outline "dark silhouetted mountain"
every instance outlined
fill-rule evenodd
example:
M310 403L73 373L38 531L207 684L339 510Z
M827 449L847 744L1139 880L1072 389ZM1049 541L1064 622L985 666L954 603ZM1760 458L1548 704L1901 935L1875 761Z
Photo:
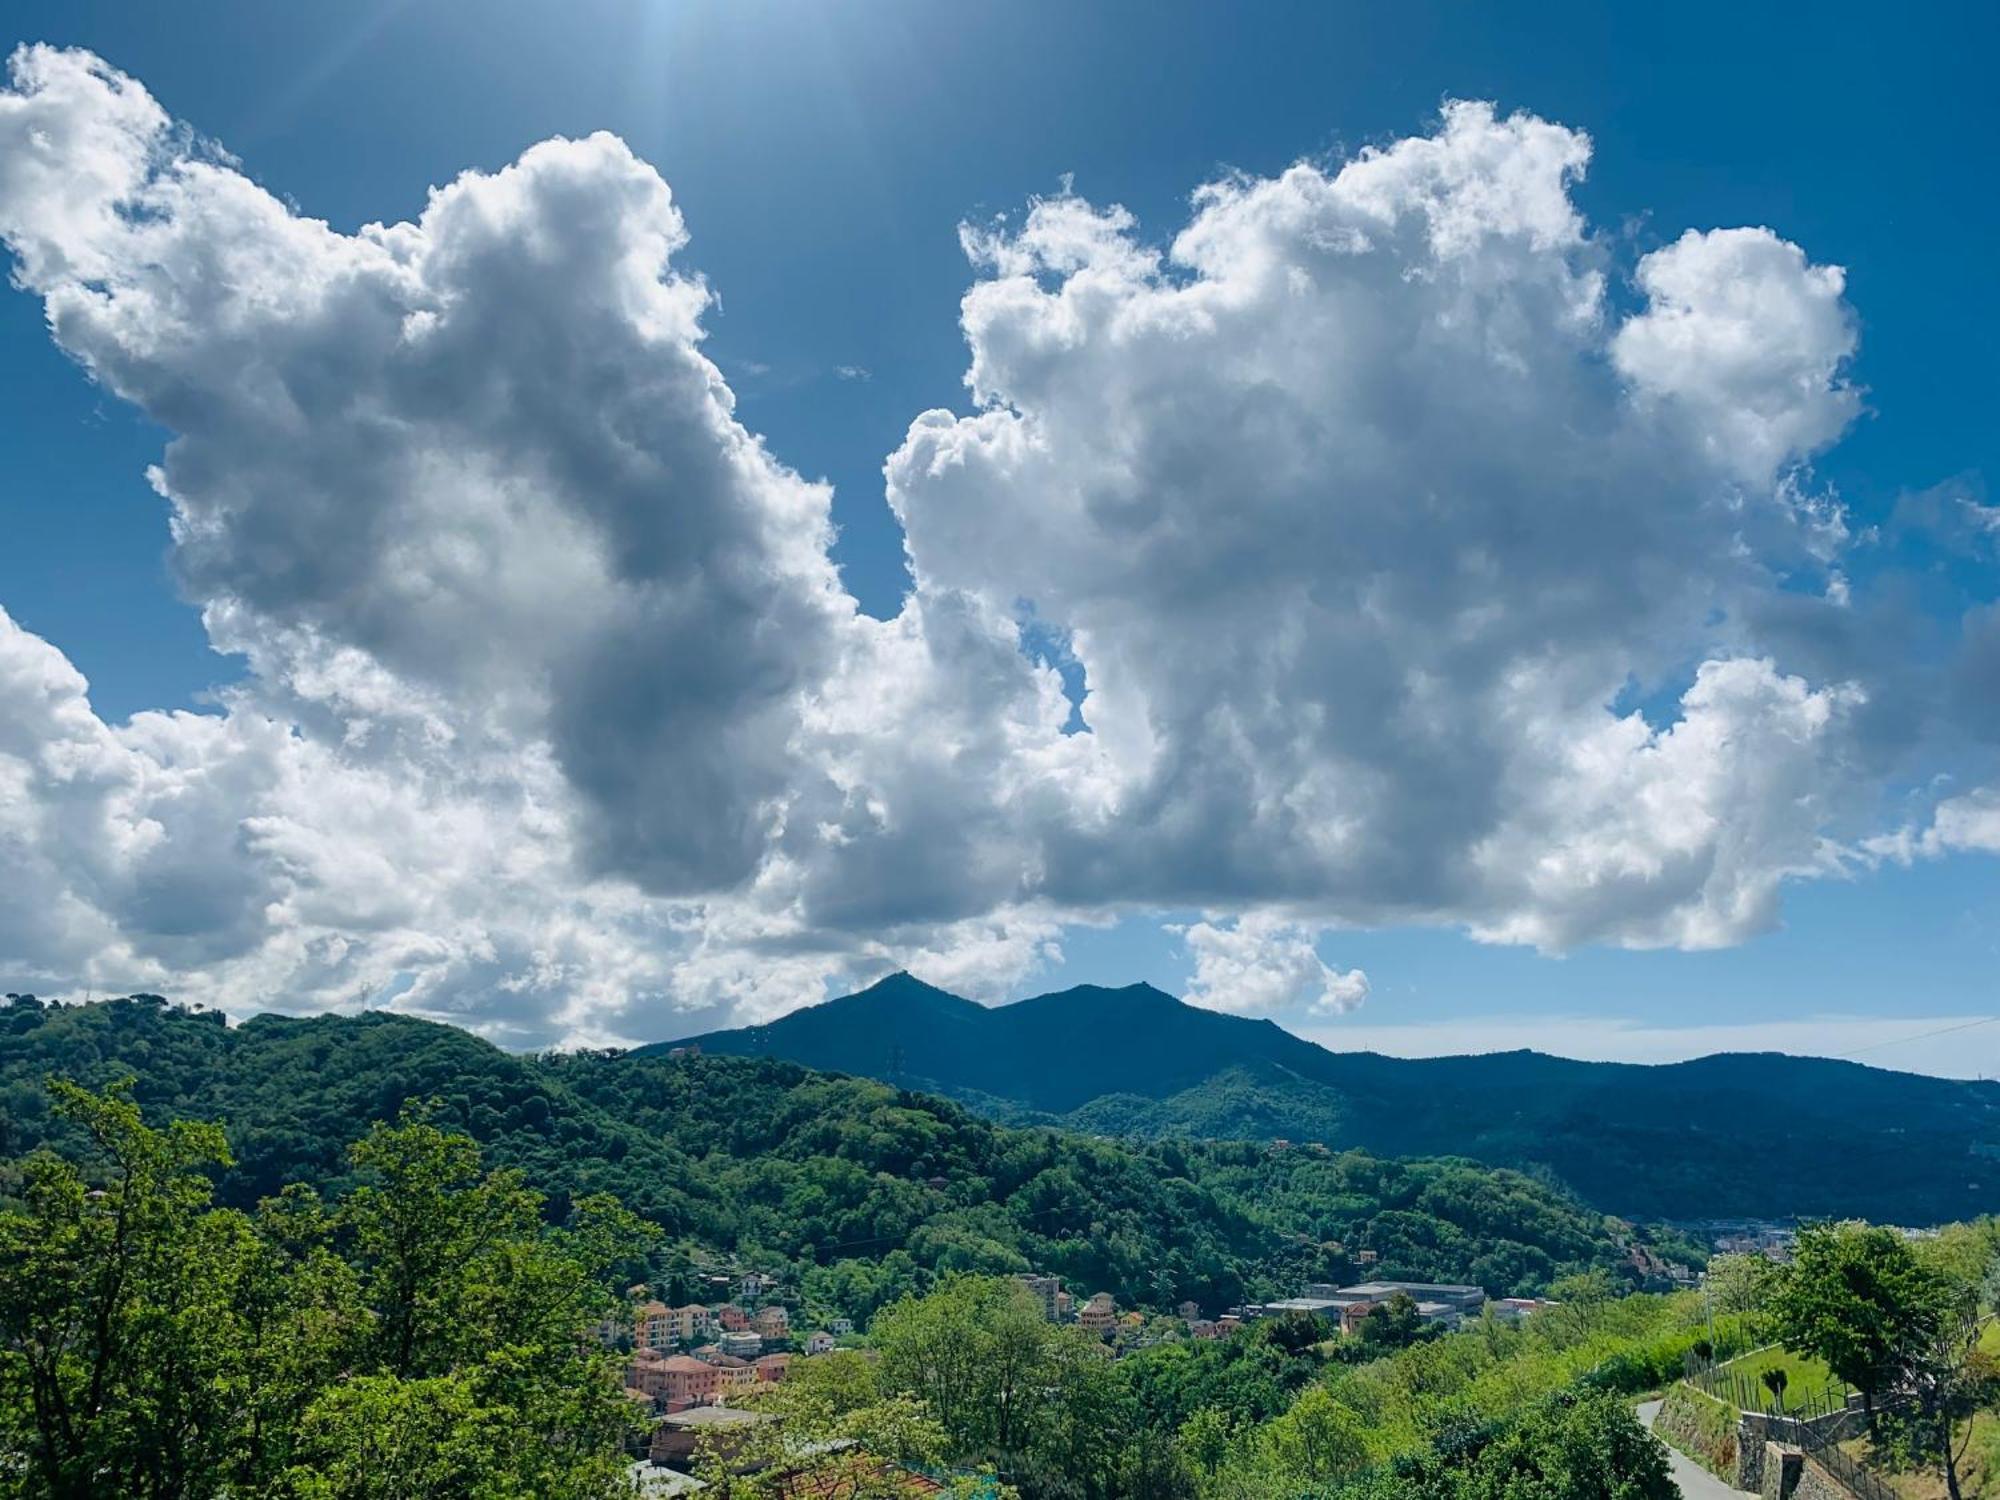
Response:
M1055 1123L1104 1135L1312 1141L1394 1155L1453 1155L1551 1172L1596 1205L1639 1218L1860 1216L1887 1222L1932 1223L2000 1208L2000 1084L1936 1079L1833 1060L1777 1054L1723 1054L1665 1066L1583 1062L1527 1051L1415 1060L1325 1049L1273 1024L1195 1008L1145 984L1115 989L1085 986L987 1009L898 973L863 991L757 1026L694 1038L707 1052L775 1057L947 1094L1004 1120Z

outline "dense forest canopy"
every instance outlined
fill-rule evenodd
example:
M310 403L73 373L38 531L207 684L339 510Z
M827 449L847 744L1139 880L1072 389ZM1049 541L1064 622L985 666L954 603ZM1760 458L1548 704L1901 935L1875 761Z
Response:
M1274 1151L1253 1144L1110 1141L1047 1128L1004 1128L947 1101L766 1059L613 1054L512 1055L451 1027L383 1014L301 1020L264 1015L235 1028L148 996L69 1006L17 1001L0 1013L0 1161L64 1138L41 1081L55 1075L95 1088L128 1076L148 1117L223 1121L234 1160L216 1176L219 1202L244 1209L298 1180L338 1191L352 1180L347 1151L371 1120L393 1119L410 1100L436 1100L438 1123L468 1131L494 1164L518 1170L559 1222L581 1196L607 1191L663 1232L661 1279L691 1278L716 1256L797 1277L809 1306L858 1318L943 1272L1045 1271L1131 1304L1165 1307L1190 1298L1212 1311L1244 1299L1294 1293L1304 1281L1351 1279L1368 1249L1371 1273L1432 1280L1475 1280L1497 1294L1536 1292L1563 1274L1599 1267L1630 1281L1629 1230L1541 1179L1455 1160L1392 1161L1357 1152ZM1667 1239L1663 1248L1684 1258L1700 1252Z
M0 1495L45 1500L611 1500L636 1494L626 1452L652 1424L618 1384L619 1357L602 1341L630 1312L617 1292L649 1235L607 1195L577 1202L569 1227L550 1226L517 1172L488 1168L471 1137L439 1128L421 1104L369 1129L346 1153L353 1181L336 1194L298 1183L249 1212L215 1203L210 1167L230 1164L222 1129L209 1122L148 1126L123 1085L97 1093L54 1081L48 1091L65 1149L35 1151L22 1163L19 1201L0 1207ZM1015 1279L953 1274L880 1310L869 1327L872 1349L803 1359L789 1378L735 1393L751 1413L697 1441L691 1464L707 1492L737 1500L903 1500L938 1488L970 1500L1283 1500L1340 1495L1395 1500L1671 1500L1662 1451L1635 1423L1626 1398L1690 1346L1691 1298L1607 1300L1608 1278L1596 1271L1561 1284L1568 1301L1530 1326L1335 1340L1319 1318L1271 1318L1222 1341L1191 1342L1182 1331L1118 1360L1084 1328L1054 1323ZM1454 1421L1438 1429L1430 1396L1454 1402Z

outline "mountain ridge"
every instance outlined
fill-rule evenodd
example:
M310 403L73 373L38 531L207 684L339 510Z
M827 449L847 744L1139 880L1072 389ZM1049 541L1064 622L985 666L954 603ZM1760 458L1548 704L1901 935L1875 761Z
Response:
M1533 1293L1572 1271L1600 1268L1630 1286L1658 1276L1660 1259L1699 1260L1685 1237L1623 1222L1544 1181L1461 1161L1386 1160L1362 1153L1276 1152L1227 1142L1109 1142L1062 1130L1011 1130L948 1100L765 1057L643 1055L609 1050L515 1054L445 1023L386 1013L252 1017L238 1025L146 995L70 1004L19 998L0 1005L0 1205L21 1190L25 1159L41 1148L81 1148L74 1129L53 1111L48 1080L126 1089L149 1121L200 1120L221 1124L231 1157L213 1173L218 1202L248 1211L295 1181L342 1193L359 1182L349 1148L378 1120L394 1120L411 1106L436 1123L470 1134L491 1164L518 1171L560 1224L589 1193L609 1192L667 1236L653 1256L655 1276L690 1301L706 1273L738 1261L795 1278L808 1306L859 1319L947 1271L1048 1272L1132 1304L1166 1309L1187 1296L1213 1307L1289 1293L1311 1281L1357 1279L1366 1247L1378 1272L1422 1280L1474 1280L1499 1292ZM915 997L949 1016L952 1004Z
M1331 1050L1270 1022L1199 1009L1149 985L1079 986L987 1008L900 972L862 990L755 1027L718 1031L639 1051L694 1044L724 1054L765 1055L945 1094L1004 1120L1058 1124L1108 1135L1265 1139L1278 1136L1400 1155L1453 1155L1552 1172L1590 1200L1629 1214L1668 1218L1865 1216L1914 1223L1934 1222L2000 1207L2000 1119L2000 1084L1929 1078L1840 1059L1725 1052L1673 1063L1589 1062L1526 1050L1420 1059Z

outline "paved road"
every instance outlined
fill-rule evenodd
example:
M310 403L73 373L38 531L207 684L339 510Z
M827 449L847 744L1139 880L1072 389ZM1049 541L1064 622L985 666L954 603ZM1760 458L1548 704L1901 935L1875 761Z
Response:
M1669 1444L1664 1444L1673 1478L1685 1500L1742 1500L1751 1493L1735 1489ZM1650 1432L1663 1403L1656 1400L1639 1404L1636 1411L1640 1421Z

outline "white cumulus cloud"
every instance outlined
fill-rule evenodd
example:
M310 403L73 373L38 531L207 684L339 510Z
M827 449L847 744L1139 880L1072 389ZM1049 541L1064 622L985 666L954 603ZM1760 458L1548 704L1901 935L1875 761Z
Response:
M1839 435L1858 412L1860 396L1840 375L1858 343L1854 317L1843 298L1845 275L1839 267L1810 265L1801 249L1763 227L1687 233L1675 243L1642 259L1636 280L1649 299L1648 309L1622 325L1612 343L1615 362L1642 397L1684 414L1698 440L1750 482L1767 483L1785 462L1823 446Z
M173 567L216 643L250 667L216 712L101 721L61 651L0 616L0 844L19 877L0 896L0 969L42 988L150 987L243 1010L395 1004L527 1042L659 1035L679 1010L719 1020L767 1016L898 964L992 999L1058 958L1066 924L1171 908L1211 914L1185 931L1201 1002L1241 1010L1352 1007L1368 986L1318 959L1313 937L1331 924L1424 921L1534 945L1736 943L1776 921L1782 882L1836 868L1883 774L1852 753L1872 675L1830 651L1794 665L1785 645L1851 629L1844 515L1801 469L1853 419L1855 326L1839 273L1765 229L1696 231L1622 269L1573 203L1590 141L1534 116L1454 103L1435 130L1346 161L1210 183L1164 249L1122 210L1064 192L1012 222L966 228L969 409L920 413L886 468L916 587L896 619L862 615L830 562L830 498L745 427L701 337L710 299L668 184L613 136L541 142L508 167L439 186L416 220L342 233L289 207L180 125L138 84L86 53L24 48L0 97L0 235L61 348L172 435L153 475L173 522ZM1083 674L1082 731L1041 641Z
M1089 687L1081 713L1106 755L1106 814L1043 839L1047 890L1074 903L1118 897L1225 911L1284 901L1345 920L1451 920L1508 941L1727 944L1770 924L1780 881L1818 867L1817 838L1838 812L1847 684L1786 678L1754 648L1743 606L1772 596L1782 571L1822 568L1821 527L1802 530L1793 465L1834 436L1851 404L1839 367L1850 341L1835 274L1767 235L1691 237L1639 263L1646 306L1619 325L1606 297L1607 263L1567 196L1590 151L1579 133L1472 104L1450 107L1439 134L1366 153L1336 171L1302 163L1273 180L1227 180L1198 194L1194 219L1163 255L1139 241L1129 215L1068 197L1037 204L1021 225L967 233L986 275L963 302L975 413L922 415L888 469L919 585L963 590L997 610L1018 598L1065 635ZM1659 727L1613 706L1633 682L1663 686L1686 674L1679 721ZM1764 418L1746 437L1736 401L1696 402L1704 361ZM1763 308L1778 346L1761 365L1746 358Z
M1336 970L1319 958L1312 930L1270 913L1253 913L1224 924L1202 921L1178 929L1194 960L1194 973L1185 997L1191 1003L1236 1014L1273 1015L1302 1009L1319 1014L1341 1013L1359 1006L1369 994L1369 981L1363 969Z

